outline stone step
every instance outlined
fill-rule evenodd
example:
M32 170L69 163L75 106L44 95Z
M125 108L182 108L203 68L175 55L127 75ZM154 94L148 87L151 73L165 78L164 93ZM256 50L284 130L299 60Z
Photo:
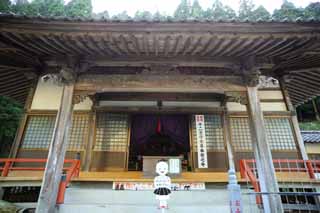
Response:
M66 191L65 200L66 204L86 203L91 204L89 203L100 204L100 203L107 204L150 204L155 203L155 196L152 191L121 191L105 190L101 189L89 190L70 189ZM205 191L173 191L170 198L170 202L174 204L182 205L187 203L200 204L207 204L218 203L222 205L228 205L228 195L226 190L209 190Z
M104 204L106 205L95 205L81 204L83 205L64 204L59 207L57 213L159 213L162 211L151 205L115 205L117 204L110 205ZM227 206L207 205L196 205L191 205L179 206L169 205L169 209L168 209L163 212L170 213L210 213L215 212L220 213L218 212L225 213L230 212L230 210Z
M122 191L112 190L110 185L89 185L85 186L81 185L68 188L65 195L65 203L59 206L58 207L57 213L114 213L151 213L162 212L157 207L157 201L152 191ZM212 186L203 191L173 191L170 199L168 202L170 208L164 212L173 213L202 213L221 212L223 213L230 212L229 206L228 193L224 185ZM256 208L247 204L244 212L252 212L251 209ZM246 197L244 203L249 204L248 197Z

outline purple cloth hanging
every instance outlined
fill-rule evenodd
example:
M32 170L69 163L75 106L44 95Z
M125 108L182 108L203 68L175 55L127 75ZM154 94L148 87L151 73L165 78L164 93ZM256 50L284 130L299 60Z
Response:
M157 133L157 125L160 120L161 126L161 130L160 134L170 137L171 141L178 144L182 147L183 151L188 151L190 146L189 145L189 140L188 115L169 115L136 114L138 115L133 115L132 119L131 140L131 147L143 147L146 143L150 142L150 138L155 135L160 133Z

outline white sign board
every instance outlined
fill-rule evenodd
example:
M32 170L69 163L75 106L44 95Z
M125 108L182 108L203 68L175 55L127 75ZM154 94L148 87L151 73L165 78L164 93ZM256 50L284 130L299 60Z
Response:
M169 173L172 174L179 174L180 172L180 159L169 159Z
M208 168L207 151L206 141L205 122L204 115L195 115L196 127L196 136L197 142L198 160L198 168Z
M139 191L150 191L154 190L154 184L151 182L113 182L113 190L120 190ZM187 183L172 183L171 186L171 190L174 191L197 191L204 190L206 189L205 184L206 183L200 182L189 182Z

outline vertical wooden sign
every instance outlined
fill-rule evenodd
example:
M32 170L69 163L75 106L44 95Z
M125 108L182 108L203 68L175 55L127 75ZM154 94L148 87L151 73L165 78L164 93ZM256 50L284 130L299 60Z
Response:
M198 168L208 168L207 151L206 141L205 122L204 115L195 115L196 127L197 148L198 156Z

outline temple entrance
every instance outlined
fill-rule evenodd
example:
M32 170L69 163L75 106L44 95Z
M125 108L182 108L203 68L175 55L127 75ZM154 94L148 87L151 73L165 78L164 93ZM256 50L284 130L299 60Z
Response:
M132 116L129 156L128 169L132 171L142 171L142 163L143 156L180 156L183 158L182 163L183 169L187 171L190 158L189 124L189 116L187 115L157 114L159 115L151 114L137 114Z

